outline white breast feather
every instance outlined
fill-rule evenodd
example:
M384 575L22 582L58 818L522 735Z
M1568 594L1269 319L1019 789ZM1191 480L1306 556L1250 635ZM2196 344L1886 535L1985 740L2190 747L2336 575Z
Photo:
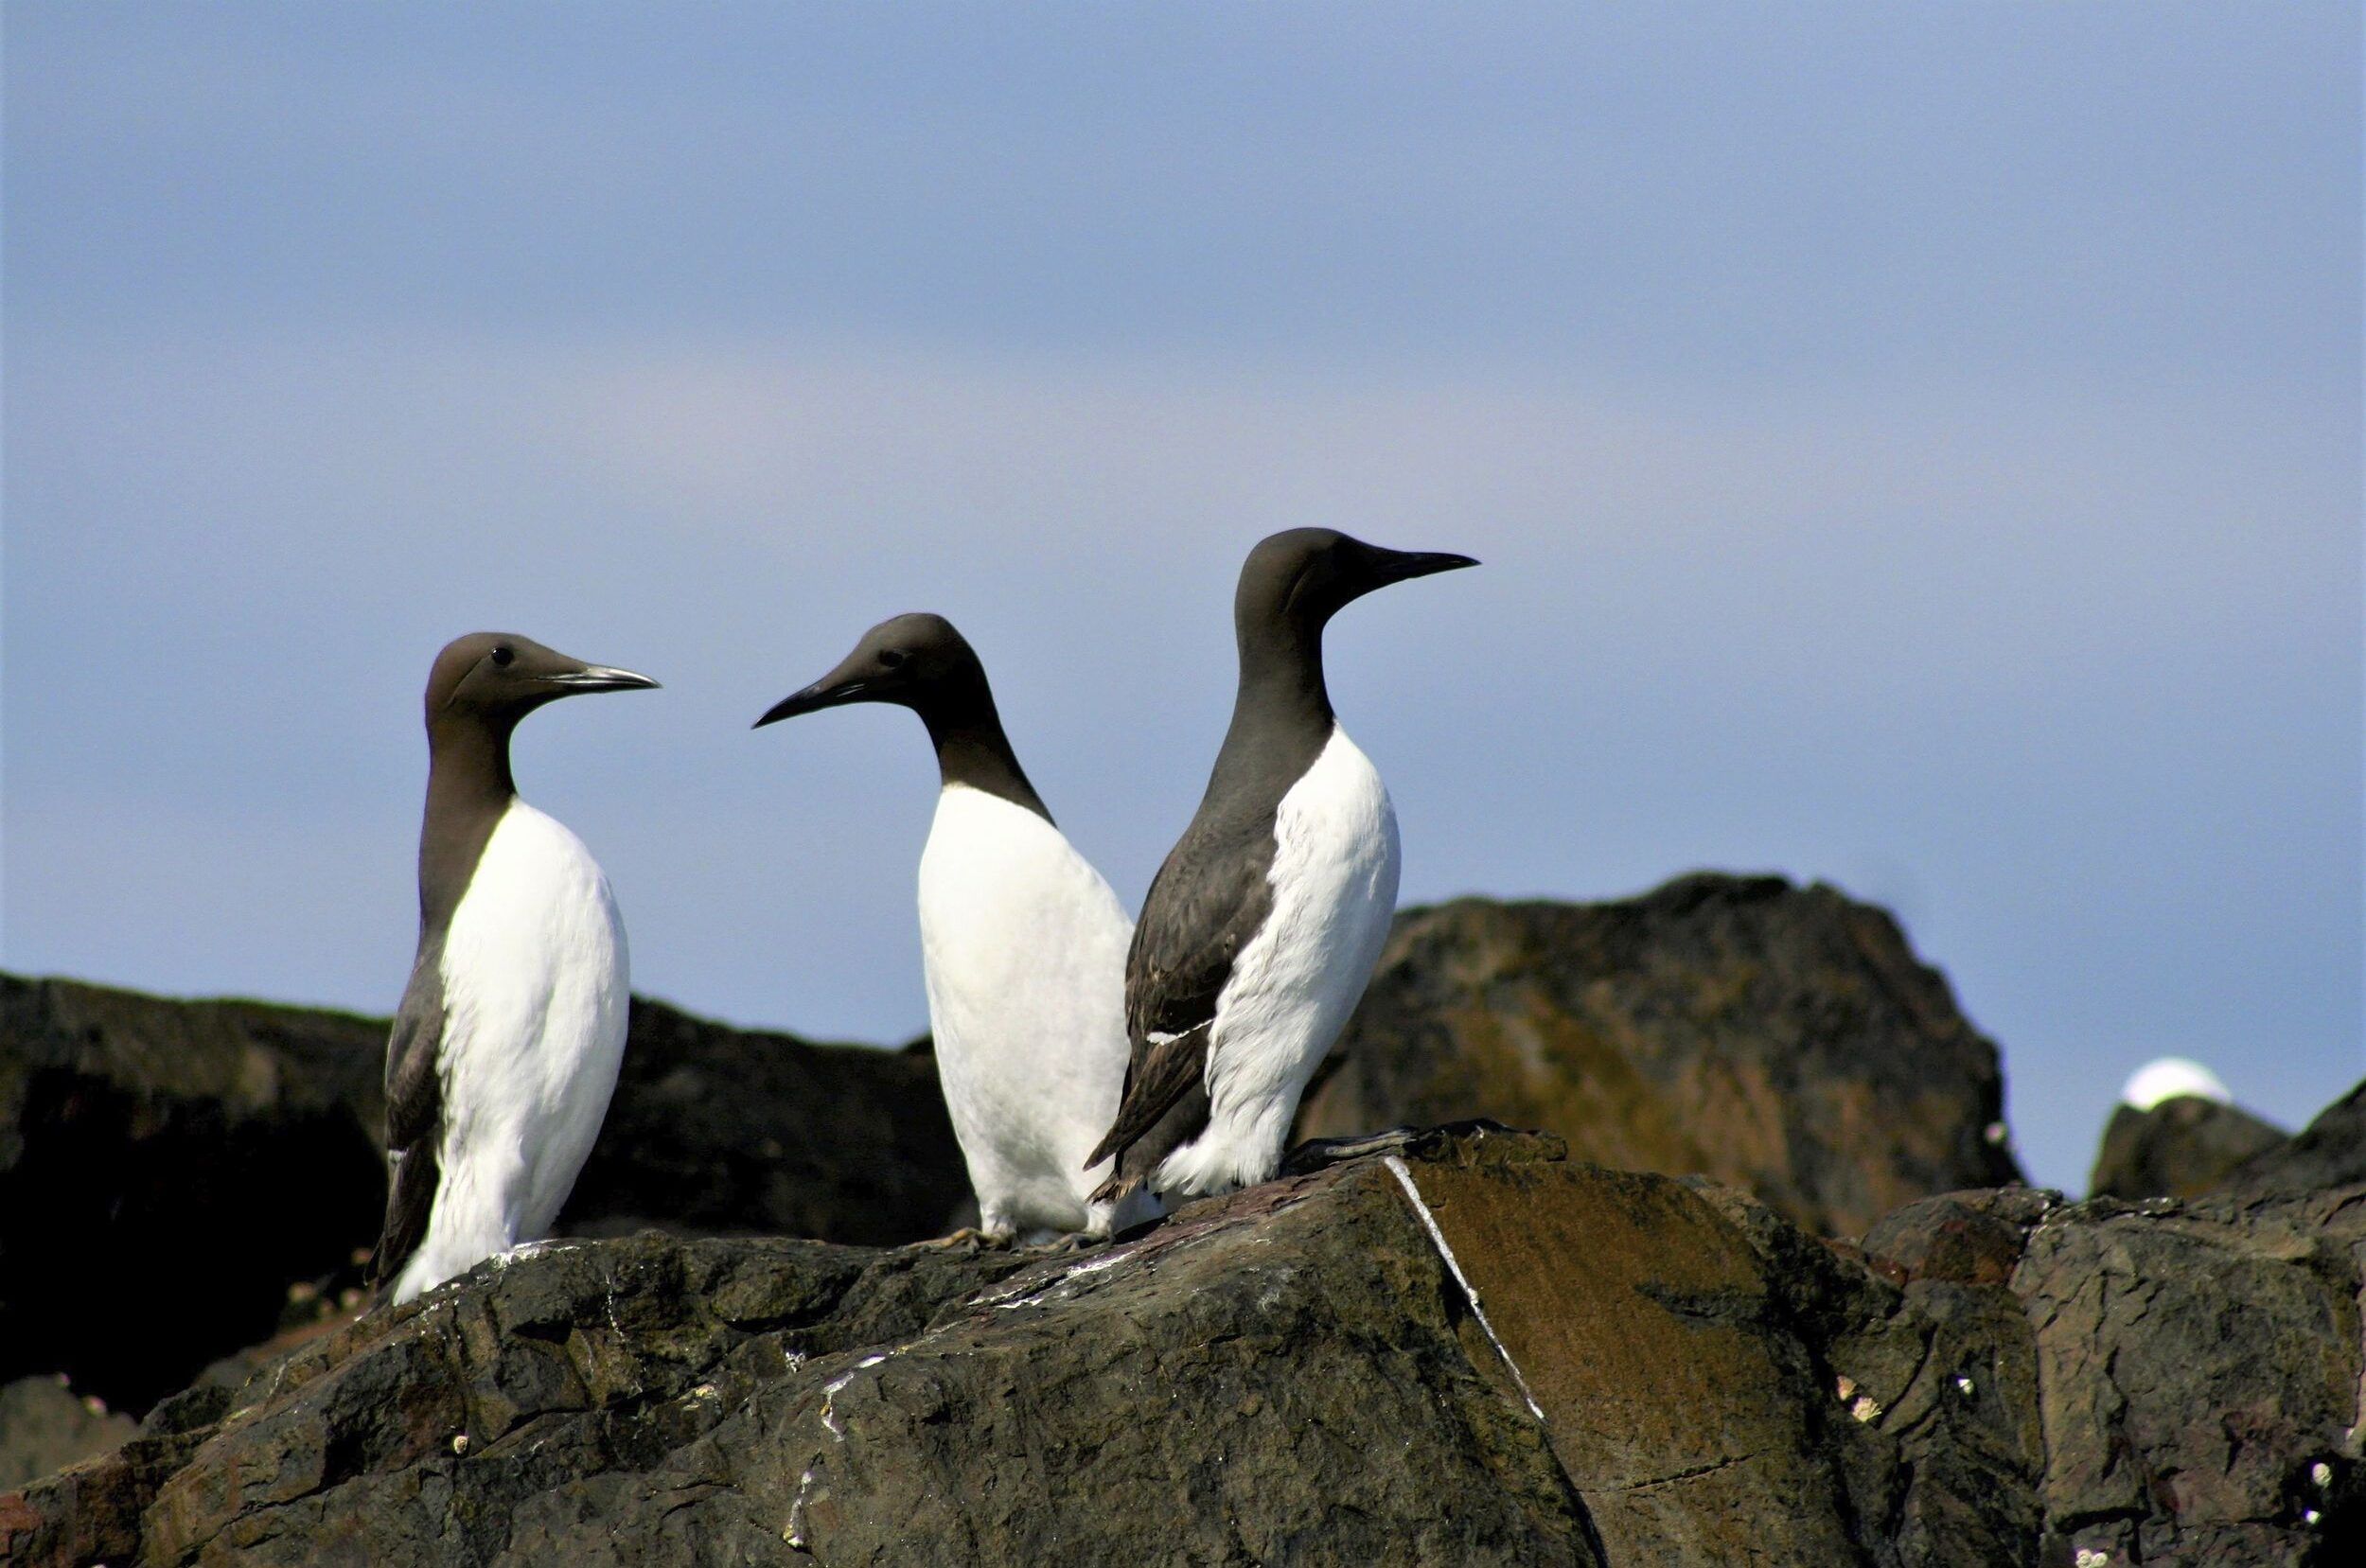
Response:
M1300 1094L1358 1002L1386 942L1397 894L1401 850L1393 809L1375 767L1341 730L1335 729L1320 755L1283 797L1277 814L1270 916L1239 954L1217 1003L1206 1077L1211 1112L1207 1131L1162 1161L1155 1185L1169 1194L1208 1194L1270 1179L1279 1166Z
M1108 1172L1107 1161L1087 1172L1081 1163L1114 1119L1128 1059L1122 978L1132 925L1105 879L1041 816L985 792L956 784L944 789L919 871L919 911L936 1060L949 1112L980 1207L980 1227L991 1232L1107 1228L1107 1206L1088 1206L1085 1197Z
M521 802L513 802L497 824L448 928L442 963L446 1021L442 1048L441 1177L426 1237L397 1281L397 1300L407 1299L485 1259L546 1232L571 1190L608 1110L624 1049L630 996L625 929L606 878L585 846L565 826Z

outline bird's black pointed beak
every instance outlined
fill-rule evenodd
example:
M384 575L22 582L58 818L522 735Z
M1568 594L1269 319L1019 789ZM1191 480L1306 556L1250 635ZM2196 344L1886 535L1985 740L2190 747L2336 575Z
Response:
M839 678L835 674L786 696L766 711L750 728L761 728L782 720L833 707L861 700L870 682Z
M1475 558L1454 553L1381 551L1375 565L1382 586L1481 564Z
M648 677L622 668L586 664L573 670L556 672L540 678L548 684L556 686L568 694L641 689L660 689L660 682Z
M758 718L752 728L760 728L791 717L854 702L877 699L891 700L898 685L892 666L885 669L859 645L836 667L821 678L774 704Z

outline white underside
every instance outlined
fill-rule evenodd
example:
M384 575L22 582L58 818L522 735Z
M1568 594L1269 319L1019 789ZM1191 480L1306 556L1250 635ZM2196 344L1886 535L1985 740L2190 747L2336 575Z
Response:
M1243 948L1216 1005L1205 1079L1211 1105L1208 1129L1163 1160L1152 1183L1164 1196L1199 1196L1269 1180L1278 1171L1300 1095L1359 1001L1386 941L1397 896L1401 848L1392 805L1375 768L1341 730L1335 729L1320 755L1280 802L1270 878L1274 903L1267 920Z
M1128 1059L1122 980L1132 925L1107 883L1043 817L985 792L956 784L943 790L919 871L918 902L935 1055L946 1104L980 1208L980 1228L994 1235L1077 1231L1105 1236L1111 1224L1110 1206L1089 1204L1086 1195L1110 1172L1107 1160L1088 1170L1082 1163L1115 1119Z
M608 882L586 848L563 824L515 801L496 826L448 928L442 961L445 1010L439 1185L424 1241L398 1277L395 1299L406 1300L489 1257L545 1235L567 1197L602 1125L616 1081L627 1028L628 978L626 934Z

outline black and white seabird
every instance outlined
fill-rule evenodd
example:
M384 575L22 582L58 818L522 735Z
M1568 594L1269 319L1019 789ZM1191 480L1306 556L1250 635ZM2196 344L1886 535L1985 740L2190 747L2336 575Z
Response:
M1239 577L1234 608L1240 668L1234 713L1200 808L1153 882L1127 958L1125 993L1131 1057L1121 1112L1088 1158L1117 1157L1118 1171L1094 1195L1113 1199L1139 1186L1171 1198L1212 1194L1270 1179L1278 1170L1298 1100L1315 1068L1345 1025L1375 965L1393 913L1399 876L1399 836L1389 798L1373 766L1338 726L1325 685L1320 639L1327 621L1349 602L1390 583L1477 564L1464 555L1387 551L1329 529L1277 533L1252 549Z
M399 1303L548 1229L568 1195L603 1121L617 1077L628 1021L627 949L621 918L603 872L573 832L517 798L508 751L513 730L527 713L556 698L583 693L656 687L644 675L583 662L510 633L475 633L451 642L434 661L424 699L432 760L419 851L420 935L414 967L390 1035L385 1077L389 1197L371 1277Z
M928 729L943 784L918 872L918 903L927 998L941 1085L980 1207L980 1231L995 1242L1060 1231L1106 1236L1115 1206L1090 1197L1105 1170L1084 1155L1116 1113L1128 1056L1122 977L1131 926L1108 882L1067 841L1021 768L1003 730L980 659L949 621L933 614L903 614L873 627L837 669L765 712L756 726L855 701L910 707Z

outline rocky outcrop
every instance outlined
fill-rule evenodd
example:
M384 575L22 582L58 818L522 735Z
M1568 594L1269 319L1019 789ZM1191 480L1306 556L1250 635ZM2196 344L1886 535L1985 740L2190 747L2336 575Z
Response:
M137 1412L187 1382L211 1360L271 1336L291 1303L358 1279L357 1260L375 1241L384 1196L380 1160L382 1019L241 1001L175 1001L67 981L0 978L0 1379L66 1373L77 1391ZM616 1101L561 1225L599 1234L660 1224L698 1231L783 1231L871 1244L937 1234L967 1191L929 1059L920 1056L730 1030L638 999Z
M1592 905L1469 899L1404 913L1329 1077L1308 1100L1299 1126L1311 1137L1482 1116L1561 1134L1581 1156L1621 1168L1705 1175L1750 1191L1797 1223L1825 1234L1855 1234L1898 1205L1938 1191L2020 1180L2004 1132L1998 1050L1962 1016L1942 976L1916 960L1890 916L1821 885L1801 890L1779 878L1701 874L1679 879L1641 898Z
M1162 1225L1079 1253L874 1250L773 1239L564 1242L318 1336L245 1382L168 1401L129 1445L0 1503L0 1556L44 1563L1329 1563L1778 1564L2329 1563L2354 1560L2366 1513L2357 1446L2366 1189L2246 1203L2069 1204L2024 1189L1951 1194L1910 1205L1854 1244L1820 1242L1738 1190L1572 1162L1555 1140L1468 1127L1412 1137L1181 1211Z
M1555 1130L1606 1164L1712 1176L1746 1189L1810 1228L1845 1233L1913 1196L2016 1176L2001 1136L1995 1056L1880 910L1776 880L1697 876L1633 901L1596 906L1465 902L1405 913L1333 1078L1308 1102L1304 1131L1319 1136L1481 1115ZM0 1379L66 1372L78 1391L138 1412L210 1363L339 1299L380 1223L382 1020L239 1001L179 1002L72 982L0 978ZM566 1233L789 1234L870 1245L941 1233L968 1198L929 1058L730 1029L636 999L624 1073L607 1125L560 1223Z
M2366 1182L2366 1083L2361 1083L2318 1116L2306 1128L2287 1140L2263 1150L2232 1172L2220 1187L2228 1194L2255 1197L2313 1191L2341 1185Z
M2113 1108L2089 1182L2089 1195L2136 1200L2163 1196L2193 1199L2216 1189L2245 1161L2287 1142L2285 1132L2238 1107L2195 1095L2181 1095L2143 1110L2124 1102Z

